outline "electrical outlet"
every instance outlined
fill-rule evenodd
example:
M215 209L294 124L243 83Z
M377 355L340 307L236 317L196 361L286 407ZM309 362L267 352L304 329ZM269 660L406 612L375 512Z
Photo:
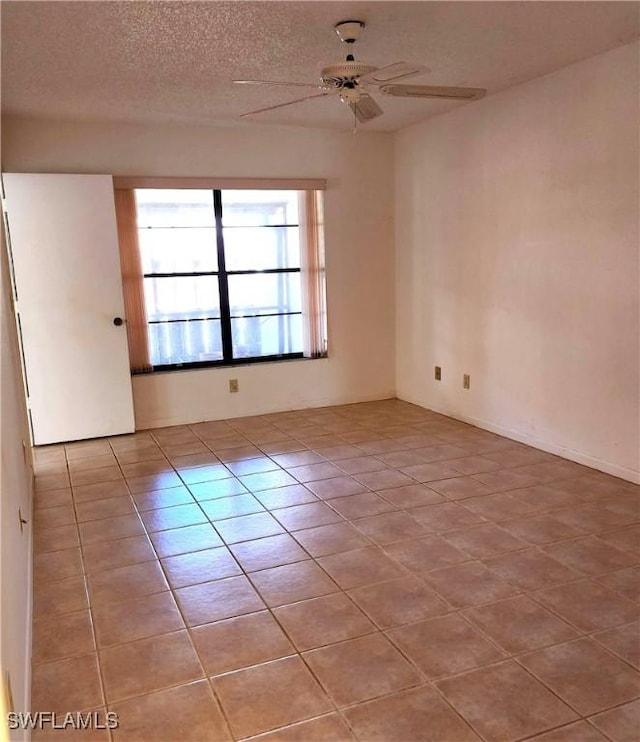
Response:
M463 388L466 389L470 389L470 375L468 374L464 374L463 377Z
M239 391L239 384L237 379L230 379L229 382L229 392L231 393L235 393Z
M435 375L435 380L440 381L441 381L442 376L441 367L436 365L435 368L434 377Z

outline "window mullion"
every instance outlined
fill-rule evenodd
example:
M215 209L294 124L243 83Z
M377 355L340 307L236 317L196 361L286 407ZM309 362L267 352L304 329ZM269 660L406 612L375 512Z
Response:
M228 284L228 278L226 268L222 222L222 196L220 190L213 190L214 202L214 208L216 227L216 235L219 277L220 310L221 314L221 332L223 355L223 359L228 362L233 360L231 326Z

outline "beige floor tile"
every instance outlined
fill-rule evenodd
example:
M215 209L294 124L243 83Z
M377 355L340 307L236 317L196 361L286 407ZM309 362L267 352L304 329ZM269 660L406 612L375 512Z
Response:
M413 577L409 577L351 590L349 594L371 619L382 629L418 621L433 617L448 612L450 608L418 579Z
M328 742L332 740L336 742L349 742L355 738L339 714L333 713L289 726L264 734L259 737L260 742Z
M168 586L162 570L156 561L147 561L141 563L129 565L99 572L89 574L89 592L92 606L108 603L130 600L155 593L166 591Z
M512 655L577 638L578 634L572 627L526 596L519 596L505 600L465 610L464 615L500 646Z
M75 547L52 552L48 552L40 554L35 554L33 558L33 569L35 589L40 585L48 583L50 581L78 576L83 573L83 568L81 552L79 547Z
M501 579L479 562L470 562L425 573L422 575L428 584L440 594L443 598L456 607L463 607L496 601L516 594L519 590Z
M274 607L332 593L338 591L338 587L314 561L308 560L251 573L250 578L253 584L269 607Z
M489 475L476 475L476 477L466 477L462 476L450 477L441 480L429 482L429 487L450 500L460 500L492 494L497 491L493 487L488 486L478 479L480 477Z
M481 517L495 522L499 522L519 517L526 517L537 513L538 509L515 494L508 492L501 492L480 497L471 498L464 501L464 506L470 511Z
M218 547L213 549L198 551L166 558L162 560L162 566L171 588L178 588L241 574L241 570L229 550L225 547Z
M433 490L421 484L412 484L403 486L380 490L376 493L396 507L406 510L443 502L444 498Z
M73 497L76 502L83 502L91 500L109 499L109 498L121 496L129 497L129 491L126 484L122 479L118 481L77 486L73 487Z
M362 518L353 521L354 525L370 539L379 545L385 545L421 536L428 530L425 526L405 512L399 511L395 511Z
M70 477L72 487L86 485L102 483L113 482L123 479L123 474L119 466L114 465L98 469L91 469L80 471L72 471Z
M37 475L34 480L35 490L40 493L52 490L58 490L70 487L70 480L67 472L45 475Z
M48 710L62 715L70 711L82 711L102 706L104 702L96 653L92 653L33 666L31 707L35 710Z
M605 737L586 721L579 721L542 734L531 738L532 742L607 742L607 738Z
M448 478L460 477L460 471L446 463L425 463L423 464L418 464L402 467L402 472L419 482L424 483L429 483L438 481L442 481Z
M436 684L446 698L468 723L489 742L519 739L539 733L576 719L578 715L513 661L475 670L466 674L440 681Z
M178 426L36 450L37 489L34 500L34 702L47 709L105 711L96 661L100 660L110 702L122 709L123 726L111 739L159 739L163 736L230 741L225 713L233 719L235 737L250 735L274 742L428 740L452 742L465 739L597 742L627 740L636 698L629 689L640 668L640 487L398 400L383 401ZM312 674L318 672L335 700L332 704ZM519 662L537 663L540 680ZM224 710L211 692L211 682L224 697Z
M219 535L209 523L193 526L152 533L150 537L157 552L161 558L222 546L223 542Z
M417 685L422 682L419 674L382 634L373 634L307 652L302 656L339 707L370 699Z
M581 574L557 561L538 549L529 549L523 551L505 554L483 560L484 564L503 579L524 590L535 590L548 586L572 581L580 578Z
M342 517L324 503L320 502L302 504L274 511L273 515L282 526L291 532L300 530L334 523L342 521Z
M430 530L437 533L441 533L485 522L483 518L470 511L467 507L454 503L442 503L411 509L410 514L422 523Z
M352 728L360 739L370 742L390 742L390 740L401 740L405 742L469 742L480 739L471 729L431 687L424 687L406 691L378 699L347 709L343 713Z
M640 613L638 605L592 580L583 580L535 592L534 597L567 621L583 631L594 631L611 627L636 620Z
M190 504L152 510L142 512L141 517L147 530L149 533L202 524L207 522L207 517L201 508L196 504Z
M630 552L640 557L640 524L634 526L617 529L599 534L599 538L604 541L611 544L617 548Z
M178 601L188 626L196 626L261 610L266 606L247 578L243 576L236 576L212 582L204 583L175 590L175 595Z
M179 469L178 473L183 482L187 485L196 484L207 482L223 480L232 477L233 473L223 463L218 463L205 466L183 468Z
M524 666L583 716L589 715L631 700L640 696L640 674L612 655L591 639L585 638L540 650L519 659Z
M184 484L176 472L171 471L142 476L130 477L126 479L127 485L132 493L142 493L162 489L176 487Z
M375 627L344 593L337 593L276 608L272 611L300 652L364 635L376 631Z
M95 647L90 614L88 610L83 610L74 613L38 619L33 622L32 657L33 664L53 661L89 653L95 651Z
M280 469L279 470L246 475L238 478L246 488L252 492L258 492L262 490L272 489L289 485L293 485L297 483L292 475Z
M388 467L380 458L372 456L361 455L353 458L340 460L337 464L342 470L348 474L353 475L364 472L377 471Z
M84 546L85 545L96 543L103 541L113 541L138 535L143 535L145 531L138 515L124 515L111 518L107 518L97 521L84 522L79 525L80 538Z
M76 503L76 508L77 518L79 523L124 515L134 514L135 510L134 506L130 498L122 497L109 498Z
M319 499L325 500L345 498L367 492L366 487L351 476L336 476L307 483L308 489L316 495Z
M106 467L118 465L115 455L111 452L98 455L69 460L68 465L69 471L73 473L86 470L95 469L100 469Z
M235 558L246 572L251 572L271 568L308 559L309 555L290 534L280 534L250 541L234 544L229 547Z
M637 563L638 559L630 554L593 537L587 537L545 546L544 551L558 561L586 575L595 576L622 569Z
M33 615L34 619L78 611L88 608L88 599L84 575L79 575L55 581L40 582L34 591L33 600Z
M389 637L421 670L430 679L448 676L485 665L497 662L507 656L499 649L461 617L456 614L452 614L393 629L387 632Z
M501 527L517 537L535 545L542 545L582 535L582 531L575 528L555 518L551 512L536 515L532 515L502 522Z
M45 508L39 508L34 511L34 530L42 530L54 527L70 525L76 523L76 517L72 502Z
M223 716L206 681L198 681L193 683L176 687L114 704L109 708L118 714L120 723L118 728L113 733L114 742L147 742L151 740L179 740L183 742L201 742L205 740L212 742L225 742L232 739Z
M412 572L419 573L471 560L468 555L438 536L428 536L421 538L417 538L385 546L385 552Z
M367 539L350 523L340 522L338 523L295 532L294 537L306 550L312 557L319 557L369 546L371 542Z
M270 613L263 611L258 613L237 617L197 627L191 633L196 650L208 675L215 675L259 664L296 653L294 648Z
M196 500L200 502L244 494L248 492L247 488L236 478L223 479L223 480L194 484L189 485L188 489Z
M213 522L230 518L257 513L266 511L259 501L253 496L248 493L241 495L200 502L200 506L209 520Z
M90 574L101 571L154 560L156 555L147 536L135 536L127 538L120 539L115 549L112 542L99 542L83 546L85 570Z
M271 514L265 512L228 519L216 522L216 529L223 539L228 544L233 544L264 537L276 535L285 532L283 527L274 518Z
M145 493L134 494L133 498L139 511L151 510L189 504L193 503L194 499L186 487L173 487L173 488L157 490Z
M271 490L266 490L256 493L255 496L263 506L269 510L273 510L308 503L317 502L317 498L306 486L297 484Z
M33 551L35 555L70 549L79 545L78 529L76 524L53 527L34 531L33 536Z
M299 657L289 657L214 678L214 687L230 722L232 730L238 738L257 734L312 717L332 710L329 700Z
M529 544L496 525L491 523L486 523L461 530L449 532L444 536L448 542L476 558L482 558L527 548Z
M593 635L593 638L640 671L640 620L635 622L604 631Z
M172 632L184 628L184 624L172 595L168 591L118 603L106 603L94 606L92 611L98 647L105 647Z
M279 454L271 456L271 457L278 465L288 470L292 468L317 463L323 463L324 460L318 453L308 450Z
M142 639L129 643L103 649L101 653L101 666L107 699L110 704L120 700L157 691L170 686L187 683L202 677L202 671L186 631L179 631L174 633Z
M290 468L288 471L295 479L304 484L340 476L343 475L343 471L335 465L328 462L319 462Z
M71 505L73 502L73 498L71 492L71 487L54 490L49 490L42 492L38 491L34 492L34 510L46 509L50 507L56 507L64 505Z
M354 477L367 487L375 491L414 484L414 479L406 474L396 470L390 469L376 471L359 473Z
M402 569L398 566L377 547L359 549L318 558L319 563L338 584L341 588L345 590L399 577L406 576Z
M591 717L589 721L603 732L614 742L636 742L639 736L640 724L640 699Z

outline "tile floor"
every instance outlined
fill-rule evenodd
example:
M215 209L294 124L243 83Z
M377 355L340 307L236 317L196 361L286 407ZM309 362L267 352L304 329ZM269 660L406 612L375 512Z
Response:
M120 727L110 733L34 733L34 740L67 738L159 742L236 740L257 737L266 741L352 740L390 742L536 739L540 742L624 742L640 739L640 492L637 486L397 400L181 426L37 450L34 555L33 710L66 711L112 710L119 714Z

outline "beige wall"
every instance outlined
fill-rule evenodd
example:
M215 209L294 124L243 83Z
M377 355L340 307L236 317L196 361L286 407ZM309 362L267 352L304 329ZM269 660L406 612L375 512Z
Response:
M318 361L305 361L159 374L133 379L137 427L141 428L280 410L390 397L395 393L394 345L393 142L389 134L337 132L290 128L201 127L80 124L8 120L4 127L3 165L6 172L57 172L150 175L285 177L321 177L329 181L325 199L326 247L330 358ZM239 378L240 392L232 395L228 393L228 379Z
M30 695L31 617L31 493L32 479L28 446L29 438L23 399L23 389L11 302L4 238L0 229L1 366L1 411L0 447L2 459L0 490L0 664L3 683L5 674L9 672L15 711L29 711ZM26 739L26 733L13 732L12 739ZM20 530L19 510L28 523ZM4 718L0 723L0 739L4 739ZM26 461L23 441L27 446Z
M633 43L400 132L396 137L397 387L399 396L638 482L639 433L638 178L638 45ZM443 366L443 382L433 381L434 364ZM471 373L471 390L462 390L462 373Z

